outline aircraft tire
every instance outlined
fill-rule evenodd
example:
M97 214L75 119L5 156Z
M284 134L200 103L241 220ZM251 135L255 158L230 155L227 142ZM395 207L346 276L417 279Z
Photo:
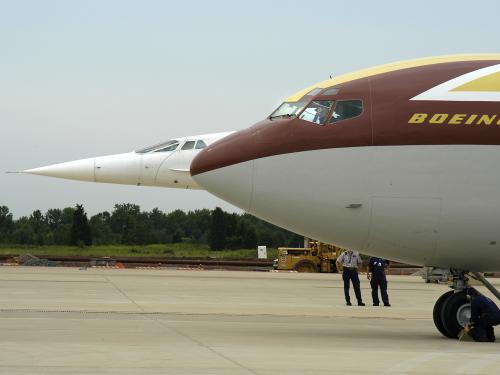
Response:
M294 266L294 270L298 272L311 273L317 273L318 271L318 267L312 261L308 260L301 260Z
M468 321L470 317L470 304L466 292L462 291L462 292L455 293L448 298L443 305L441 312L441 317L444 328L449 335L446 337L457 338L460 332ZM467 318L467 308L469 313Z
M454 292L452 289L439 297L434 306L433 311L433 320L435 325L439 332L445 336L450 338L449 334L445 328L442 320L441 315L443 307L444 304L447 300Z

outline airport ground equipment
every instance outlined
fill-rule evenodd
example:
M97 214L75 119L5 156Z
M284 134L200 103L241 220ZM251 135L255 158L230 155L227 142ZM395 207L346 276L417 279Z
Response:
M315 273L319 272L324 273L337 273L336 260L343 250L335 246L317 241L309 240L311 241L307 241L310 246L302 248L296 248L282 247L278 248L278 257L274 265L279 270L294 270L298 272L304 272Z
M433 267L424 267L421 272L422 279L423 278L426 282L427 283L443 283L447 282L449 278L451 273L449 269Z

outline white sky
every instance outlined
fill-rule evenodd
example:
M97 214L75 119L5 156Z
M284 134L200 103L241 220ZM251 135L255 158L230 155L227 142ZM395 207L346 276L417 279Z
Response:
M222 207L231 210L235 209L205 192L73 182L36 176L3 174L3 171L24 169L93 156L125 152L177 136L243 129L264 118L287 96L330 75L403 59L455 53L500 52L499 1L493 1L287 1L189 1L49 1L0 1L0 205L7 205L16 216L26 215L37 209L60 208L82 203L90 214L111 209L115 203L132 202L147 210L157 207L164 210Z

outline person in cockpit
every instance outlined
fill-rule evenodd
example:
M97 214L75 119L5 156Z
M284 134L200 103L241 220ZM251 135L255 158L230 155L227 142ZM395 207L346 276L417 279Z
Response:
M316 110L316 114L314 117L313 122L317 124L324 124L325 121L328 114L328 108L326 108L322 106L318 106Z

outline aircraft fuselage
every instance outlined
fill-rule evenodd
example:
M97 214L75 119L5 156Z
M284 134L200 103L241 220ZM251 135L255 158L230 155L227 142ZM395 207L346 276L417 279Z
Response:
M290 109L277 109L277 114L245 130L233 134L213 144L195 158L191 166L191 174L201 186L223 199L263 219L309 237L366 253L420 265L447 267L476 271L500 271L500 171L500 56L493 56L408 63L339 77L311 87L284 102Z

